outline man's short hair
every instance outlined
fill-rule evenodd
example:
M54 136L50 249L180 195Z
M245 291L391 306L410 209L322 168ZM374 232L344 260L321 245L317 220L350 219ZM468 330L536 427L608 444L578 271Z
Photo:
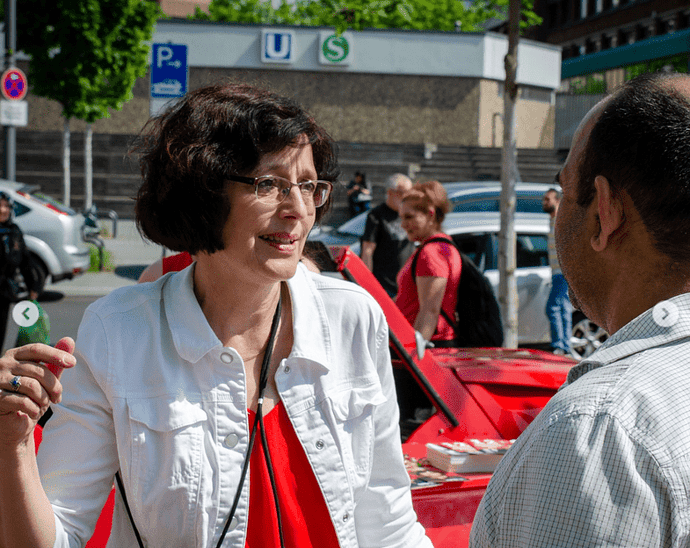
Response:
M553 193L556 195L556 199L560 201L560 200L562 196L562 191L554 187L550 187L544 194L548 194Z
M137 226L145 238L175 251L214 253L224 248L223 231L230 213L230 204L226 187L228 183L228 174L248 176L257 166L264 155L279 152L289 146L295 146L304 135L311 146L318 179L334 182L339 175L335 143L323 128L295 101L266 90L245 84L225 83L206 86L192 91L160 115L148 121L129 152L138 154L143 180L137 196L135 211ZM316 211L316 222L320 220L329 208L330 200Z
M387 178L386 185L386 189L396 190L399 184L403 182L408 183L407 187L411 188L413 183L409 177L401 173L395 173Z
M594 180L597 175L606 176L615 194L617 189L625 190L639 213L657 249L675 261L684 262L690 261L690 147L690 100L673 86L673 79L683 78L690 82L689 76L673 73L654 73L641 76L622 85L607 101L588 138L579 164L578 203L582 208L588 206L594 198Z

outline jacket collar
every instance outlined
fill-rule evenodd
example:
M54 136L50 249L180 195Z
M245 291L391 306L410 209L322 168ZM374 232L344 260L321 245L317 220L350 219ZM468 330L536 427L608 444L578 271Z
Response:
M181 271L170 275L163 285L162 294L165 315L169 325L172 341L180 357L194 365L212 350L221 348L221 343L208 323L194 293L193 284L193 275L195 263ZM287 281L292 303L294 343L290 358L301 358L314 362L327 370L330 369L332 349L330 330L325 309L325 305L307 268L300 262L294 277Z

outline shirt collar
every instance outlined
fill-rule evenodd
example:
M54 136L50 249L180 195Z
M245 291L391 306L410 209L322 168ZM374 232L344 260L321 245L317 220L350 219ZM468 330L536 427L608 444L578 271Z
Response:
M566 384L570 384L589 371L598 367L618 361L654 347L665 345L690 336L690 292L673 297L663 302L671 303L669 307L657 309L656 315L661 321L655 319L655 307L647 310L632 320L604 342L601 347L588 358L582 361L570 370ZM676 310L678 315L674 322L668 322L674 315Z
M329 323L324 302L316 286L315 278L321 275L313 275L300 261L294 277L287 281L292 303L294 340L291 357L307 359L316 363L327 370L331 370L332 356L332 342Z
M196 363L211 350L222 345L208 323L194 293L193 286L193 277L195 262L191 265L179 272L172 274L165 283L162 292L165 313L170 329L172 341L180 357L189 362Z
M183 270L173 274L165 282L162 291L165 314L169 324L173 343L180 357L189 362L196 363L212 349L220 347L221 343L208 323L194 293L193 286L194 263ZM300 262L296 274L287 282L292 303L294 343L290 357L307 359L328 370L330 369L332 348L330 330L324 304L307 268Z

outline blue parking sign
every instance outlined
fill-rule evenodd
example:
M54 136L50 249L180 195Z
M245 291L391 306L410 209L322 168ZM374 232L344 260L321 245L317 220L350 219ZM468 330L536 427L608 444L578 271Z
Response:
M157 43L152 46L151 76L150 97L166 99L185 96L187 89L188 74L187 53L187 45Z

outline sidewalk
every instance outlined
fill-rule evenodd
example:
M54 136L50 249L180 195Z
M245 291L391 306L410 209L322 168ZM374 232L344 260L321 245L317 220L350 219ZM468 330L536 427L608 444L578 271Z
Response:
M44 290L58 292L68 296L103 296L120 287L135 284L139 275L144 268L162 256L162 248L155 244L143 241L137 230L133 220L117 220L117 237L104 239L105 249L112 254L112 261L115 266L114 272L88 272L71 280L65 280L52 284L47 284Z

